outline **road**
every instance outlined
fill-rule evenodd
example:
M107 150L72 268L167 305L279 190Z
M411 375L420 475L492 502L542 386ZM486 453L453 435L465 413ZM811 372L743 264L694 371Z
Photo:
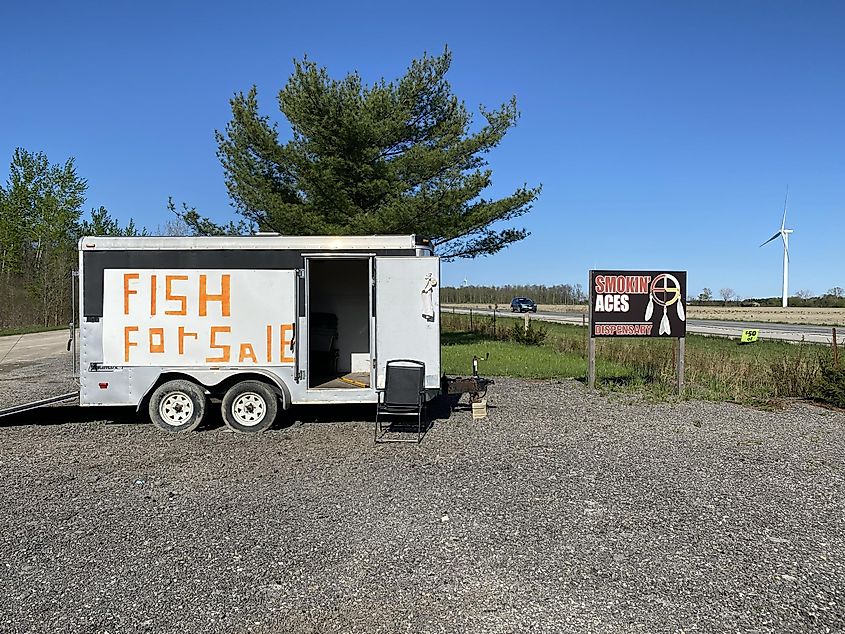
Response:
M54 358L64 353L70 357L67 347L69 331L65 329L61 330L6 336L0 337L0 366L5 365L18 364Z
M832 328L821 326L797 324L781 324L757 322L744 322L721 320L689 319L687 323L687 331L694 334L738 338L743 329L757 329L761 340L778 340L794 342L804 341L809 343L830 344L832 340ZM561 312L539 311L531 317L546 322L584 324L585 314L578 312ZM470 309L444 305L443 310L457 313L468 314ZM493 311L489 309L473 309L473 314L492 315ZM516 316L507 310L496 313L502 316Z
M74 379L72 365L72 354L67 350L68 330L53 331L0 337L0 417L33 408L38 403L69 401L76 398L78 387Z

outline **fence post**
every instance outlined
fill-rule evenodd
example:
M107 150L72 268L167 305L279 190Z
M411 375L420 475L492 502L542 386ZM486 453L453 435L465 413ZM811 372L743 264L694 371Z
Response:
M529 313L526 312L524 316L524 332L527 333L529 326L529 322L530 316L529 318Z
M493 314L493 337L495 340L497 333L496 323L497 321L497 305L494 305Z
M834 326L832 329L832 340L833 360L835 365L838 366L839 364L839 354L837 340L837 332Z
M473 317L473 311L471 307L470 310L470 328L472 332L474 332Z

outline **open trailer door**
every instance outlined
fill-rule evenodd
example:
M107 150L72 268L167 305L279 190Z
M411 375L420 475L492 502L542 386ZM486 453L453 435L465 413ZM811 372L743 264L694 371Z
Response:
M436 389L440 387L440 319L439 286L440 261L438 257L392 257L375 257L375 334L376 384L379 389L384 387L386 362L397 359L413 359L425 363L425 388Z

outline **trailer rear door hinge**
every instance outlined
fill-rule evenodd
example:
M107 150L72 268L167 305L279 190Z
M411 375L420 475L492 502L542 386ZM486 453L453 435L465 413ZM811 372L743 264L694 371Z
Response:
M294 270L296 271L296 276L299 278L303 278L304 280L305 274L305 269L303 268L302 268Z

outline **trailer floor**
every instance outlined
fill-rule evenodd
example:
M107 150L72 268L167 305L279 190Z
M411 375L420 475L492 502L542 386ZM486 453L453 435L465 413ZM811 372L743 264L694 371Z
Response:
M339 389L361 389L370 387L370 372L357 372L355 373L348 373L335 377L326 377L317 379L317 383L310 389L320 389L324 388Z

